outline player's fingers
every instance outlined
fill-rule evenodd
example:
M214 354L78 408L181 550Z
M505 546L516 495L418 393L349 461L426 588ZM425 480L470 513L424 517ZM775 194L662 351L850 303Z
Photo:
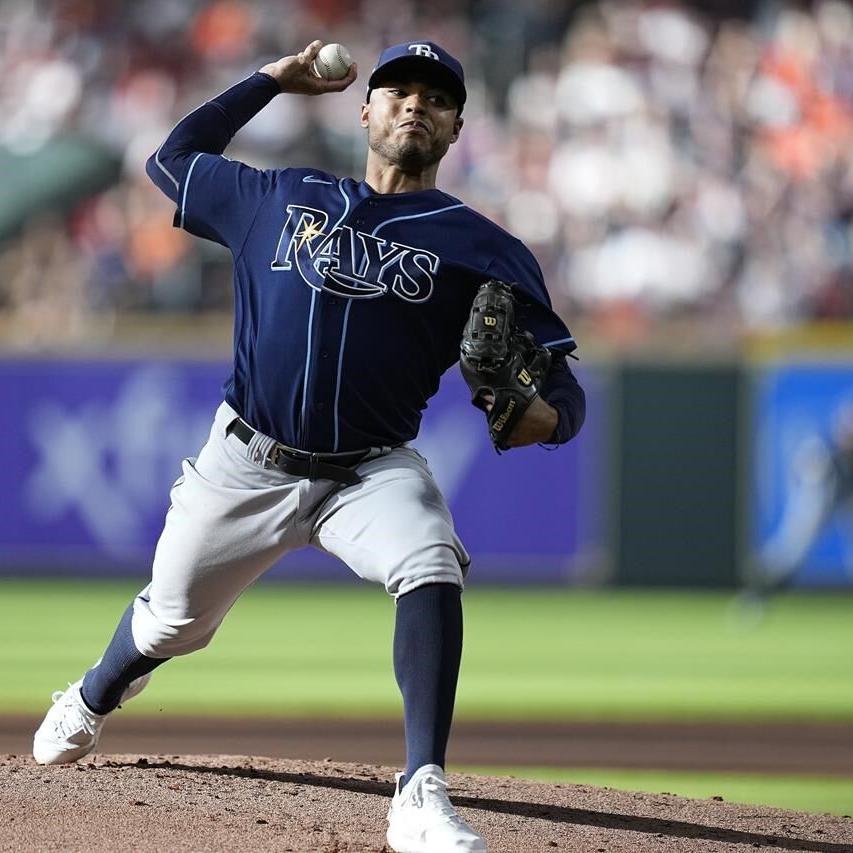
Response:
M354 62L350 67L345 77L339 80L327 81L326 91L333 92L337 92L342 91L351 85L357 78L357 63Z
M314 40L307 45L297 56L301 64L309 67L316 57L324 43L319 40Z

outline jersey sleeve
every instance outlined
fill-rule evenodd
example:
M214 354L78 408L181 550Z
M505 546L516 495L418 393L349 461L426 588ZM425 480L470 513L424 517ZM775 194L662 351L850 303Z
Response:
M268 75L257 72L186 115L173 129L164 142L148 160L146 170L150 178L176 205L175 224L198 236L216 241L239 253L262 201L279 172L258 170L224 157L223 153L235 134L280 92L278 84Z
M240 162L230 160L221 155L198 153L191 161L178 187L178 205L175 215L174 224L197 236L215 241L229 248L235 255L239 253L260 207L277 177L274 170L258 170Z
M554 358L548 374L542 396L558 411L558 423L553 434L547 443L560 444L567 442L577 434L584 423L586 411L586 401L584 392L568 365L565 356L559 355Z
M532 333L537 343L564 354L571 353L578 347L570 331L560 317L554 312L539 264L529 250L518 240L514 238L505 244L507 249L492 260L486 271L490 277L516 285L514 289L517 300L517 323L523 329Z

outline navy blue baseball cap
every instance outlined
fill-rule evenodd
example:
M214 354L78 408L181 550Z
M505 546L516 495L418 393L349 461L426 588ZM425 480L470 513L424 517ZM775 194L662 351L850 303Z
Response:
M383 50L376 65L373 69L368 81L367 100L369 101L371 91L385 81L400 75L414 74L436 84L452 95L457 103L458 113L461 113L467 96L464 81L464 73L461 63L437 44L427 41L415 41L392 46Z

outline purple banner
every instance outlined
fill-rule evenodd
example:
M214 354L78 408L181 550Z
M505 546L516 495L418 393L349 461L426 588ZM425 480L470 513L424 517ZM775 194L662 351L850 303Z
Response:
M5 404L0 412L0 462L7 499L0 520L0 574L36 574L145 575L168 505L169 488L180 472L180 459L195 455L205 441L227 371L225 364L187 361L6 360L0 363L0 376ZM453 511L459 533L472 555L477 579L506 582L550 582L586 579L603 565L603 393L598 373L580 371L588 396L588 421L579 439L552 452L534 446L498 456L488 443L483 415L470 405L464 384L455 368L445 376L440 393L430 402L416 446L425 455ZM338 562L308 549L287 557L270 574L295 579L345 579L350 575Z

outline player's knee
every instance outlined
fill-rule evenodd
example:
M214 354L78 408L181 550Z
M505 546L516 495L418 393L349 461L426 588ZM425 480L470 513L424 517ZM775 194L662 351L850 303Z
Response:
M452 584L462 589L469 562L468 556L463 549L458 550L444 545L437 545L421 552L416 558L405 561L392 569L385 582L387 592L397 598L420 587L432 584Z
M137 606L134 611L132 626L134 644L143 655L156 658L171 657L189 654L205 647L210 643L221 620L208 617L186 618L169 618L156 615L148 606Z

